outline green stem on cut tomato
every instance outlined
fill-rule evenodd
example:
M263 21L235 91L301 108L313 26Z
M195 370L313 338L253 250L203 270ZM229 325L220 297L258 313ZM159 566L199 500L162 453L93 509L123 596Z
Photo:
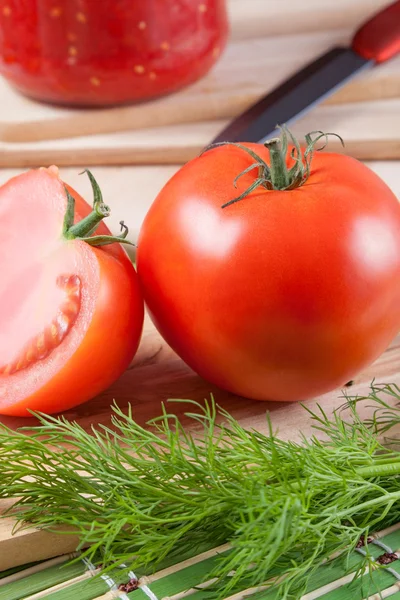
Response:
M108 206L102 203L100 204L94 205L92 212L76 224L71 226L68 231L66 235L73 239L78 237L82 238L89 235L100 224L102 220L110 215L110 210Z
M343 146L343 139L335 133L325 133L321 131L313 131L305 136L306 146L303 150L297 139L285 125L279 127L281 134L279 138L274 138L265 142L264 146L269 151L270 161L269 165L252 149L243 144L232 142L224 142L208 146L203 153L217 146L232 145L247 153L255 162L237 175L232 183L236 189L238 180L245 175L255 171L254 179L244 192L221 206L225 208L245 198L260 186L270 190L282 191L295 189L302 186L309 178L311 171L311 164L315 150L321 150L326 146L328 137L332 135L338 137ZM319 148L315 146L321 138L325 138L325 144ZM288 157L289 145L289 140L292 146Z
M63 227L63 237L69 240L77 239L82 240L93 246L101 246L111 244L116 242L135 245L126 238L129 232L128 228L123 221L120 222L122 234L118 236L108 235L102 235L94 236L92 235L100 224L102 220L110 215L110 208L104 203L101 191L95 178L89 170L84 171L88 176L92 186L94 198L93 205L93 210L85 217L78 222L74 224L75 212L75 200L66 187L65 188L67 199L67 206L64 218Z

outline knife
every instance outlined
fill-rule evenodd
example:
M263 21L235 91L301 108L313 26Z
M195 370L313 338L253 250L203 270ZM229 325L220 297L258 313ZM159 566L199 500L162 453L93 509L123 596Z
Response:
M350 47L334 47L291 77L248 109L232 122L214 139L212 143L231 142L261 142L277 135L277 124L290 124L361 72L388 60L400 52L400 0L397 0L363 24L354 36Z

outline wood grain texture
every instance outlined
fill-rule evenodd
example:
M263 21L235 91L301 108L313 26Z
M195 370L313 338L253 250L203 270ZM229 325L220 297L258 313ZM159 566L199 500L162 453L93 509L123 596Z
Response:
M241 0L228 0L229 11L232 27L232 39L241 39L253 36L277 36L290 33L309 32L347 28L354 30L373 14L391 3L391 0L322 0L309 0L302 2L295 0L266 0L252 0L248 2Z
M257 0L241 3L231 0L233 31L233 36L221 60L208 76L189 88L171 96L144 104L106 109L81 110L50 106L29 100L15 92L4 80L0 80L0 100L5 118L0 116L0 139L9 142L25 142L122 131L182 123L187 123L234 117L284 79L333 45L349 43L355 19L351 2L344 5L325 0L324 6L316 11L315 2L305 3L307 11L296 2L296 20L290 18L294 8L294 0L283 2L272 2L268 7ZM392 61L356 78L331 98L329 102L337 103L400 97L400 59ZM363 14L364 18L386 3L376 0L365 5ZM294 30L293 25L298 17L300 24L322 21L319 28L313 27L304 34L301 26ZM279 15L288 28L276 28L283 35L275 36L274 23ZM329 21L329 15L340 13L340 19ZM265 27L265 32L257 27L261 22ZM343 29L336 29L337 22L342 23ZM238 32L241 28L246 34L239 37Z
M166 165L181 164L194 157L214 138L228 121L208 121L201 123L195 123L119 133L88 136L63 140L48 140L34 143L12 143L0 142L0 167L23 167L56 164L60 166L77 165ZM317 129L335 132L342 136L346 144L345 149L332 137L329 143L329 151L343 151L354 157L365 160L390 160L400 158L400 98L368 102L319 106L294 123L291 129L301 140L307 132Z
M7 569L37 561L72 552L77 548L78 540L74 535L63 535L41 531L33 528L14 530L15 526L15 520L10 517L3 517L0 521L0 572ZM0 508L2 511L6 511L8 507L12 505L12 502L1 501Z

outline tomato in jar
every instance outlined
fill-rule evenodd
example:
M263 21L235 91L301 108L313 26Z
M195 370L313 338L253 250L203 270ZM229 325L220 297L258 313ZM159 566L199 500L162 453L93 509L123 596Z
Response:
M0 73L19 91L36 99L69 105L98 106L140 101L170 93L199 79L212 67L225 45L228 30L225 0L0 0Z

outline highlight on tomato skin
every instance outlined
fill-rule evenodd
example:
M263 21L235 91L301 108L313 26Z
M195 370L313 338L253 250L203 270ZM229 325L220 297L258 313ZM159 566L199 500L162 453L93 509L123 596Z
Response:
M139 345L143 326L144 306L136 272L126 252L119 242L128 244L126 227L120 236L113 236L101 220L109 214L109 207L104 204L100 189L92 174L88 172L94 195L93 208L60 179L58 170L55 166L28 171L13 178L0 188L0 374L0 415L29 416L31 410L50 414L64 411L94 397L112 384L128 367Z
M138 239L137 266L145 301L154 323L169 344L191 368L206 380L237 395L258 400L295 401L317 396L343 386L374 361L388 347L400 328L400 203L385 183L363 163L343 154L316 151L316 143L324 134L308 135L303 149L284 127L280 138L263 144L227 143L208 149L180 169L158 194L144 221Z

